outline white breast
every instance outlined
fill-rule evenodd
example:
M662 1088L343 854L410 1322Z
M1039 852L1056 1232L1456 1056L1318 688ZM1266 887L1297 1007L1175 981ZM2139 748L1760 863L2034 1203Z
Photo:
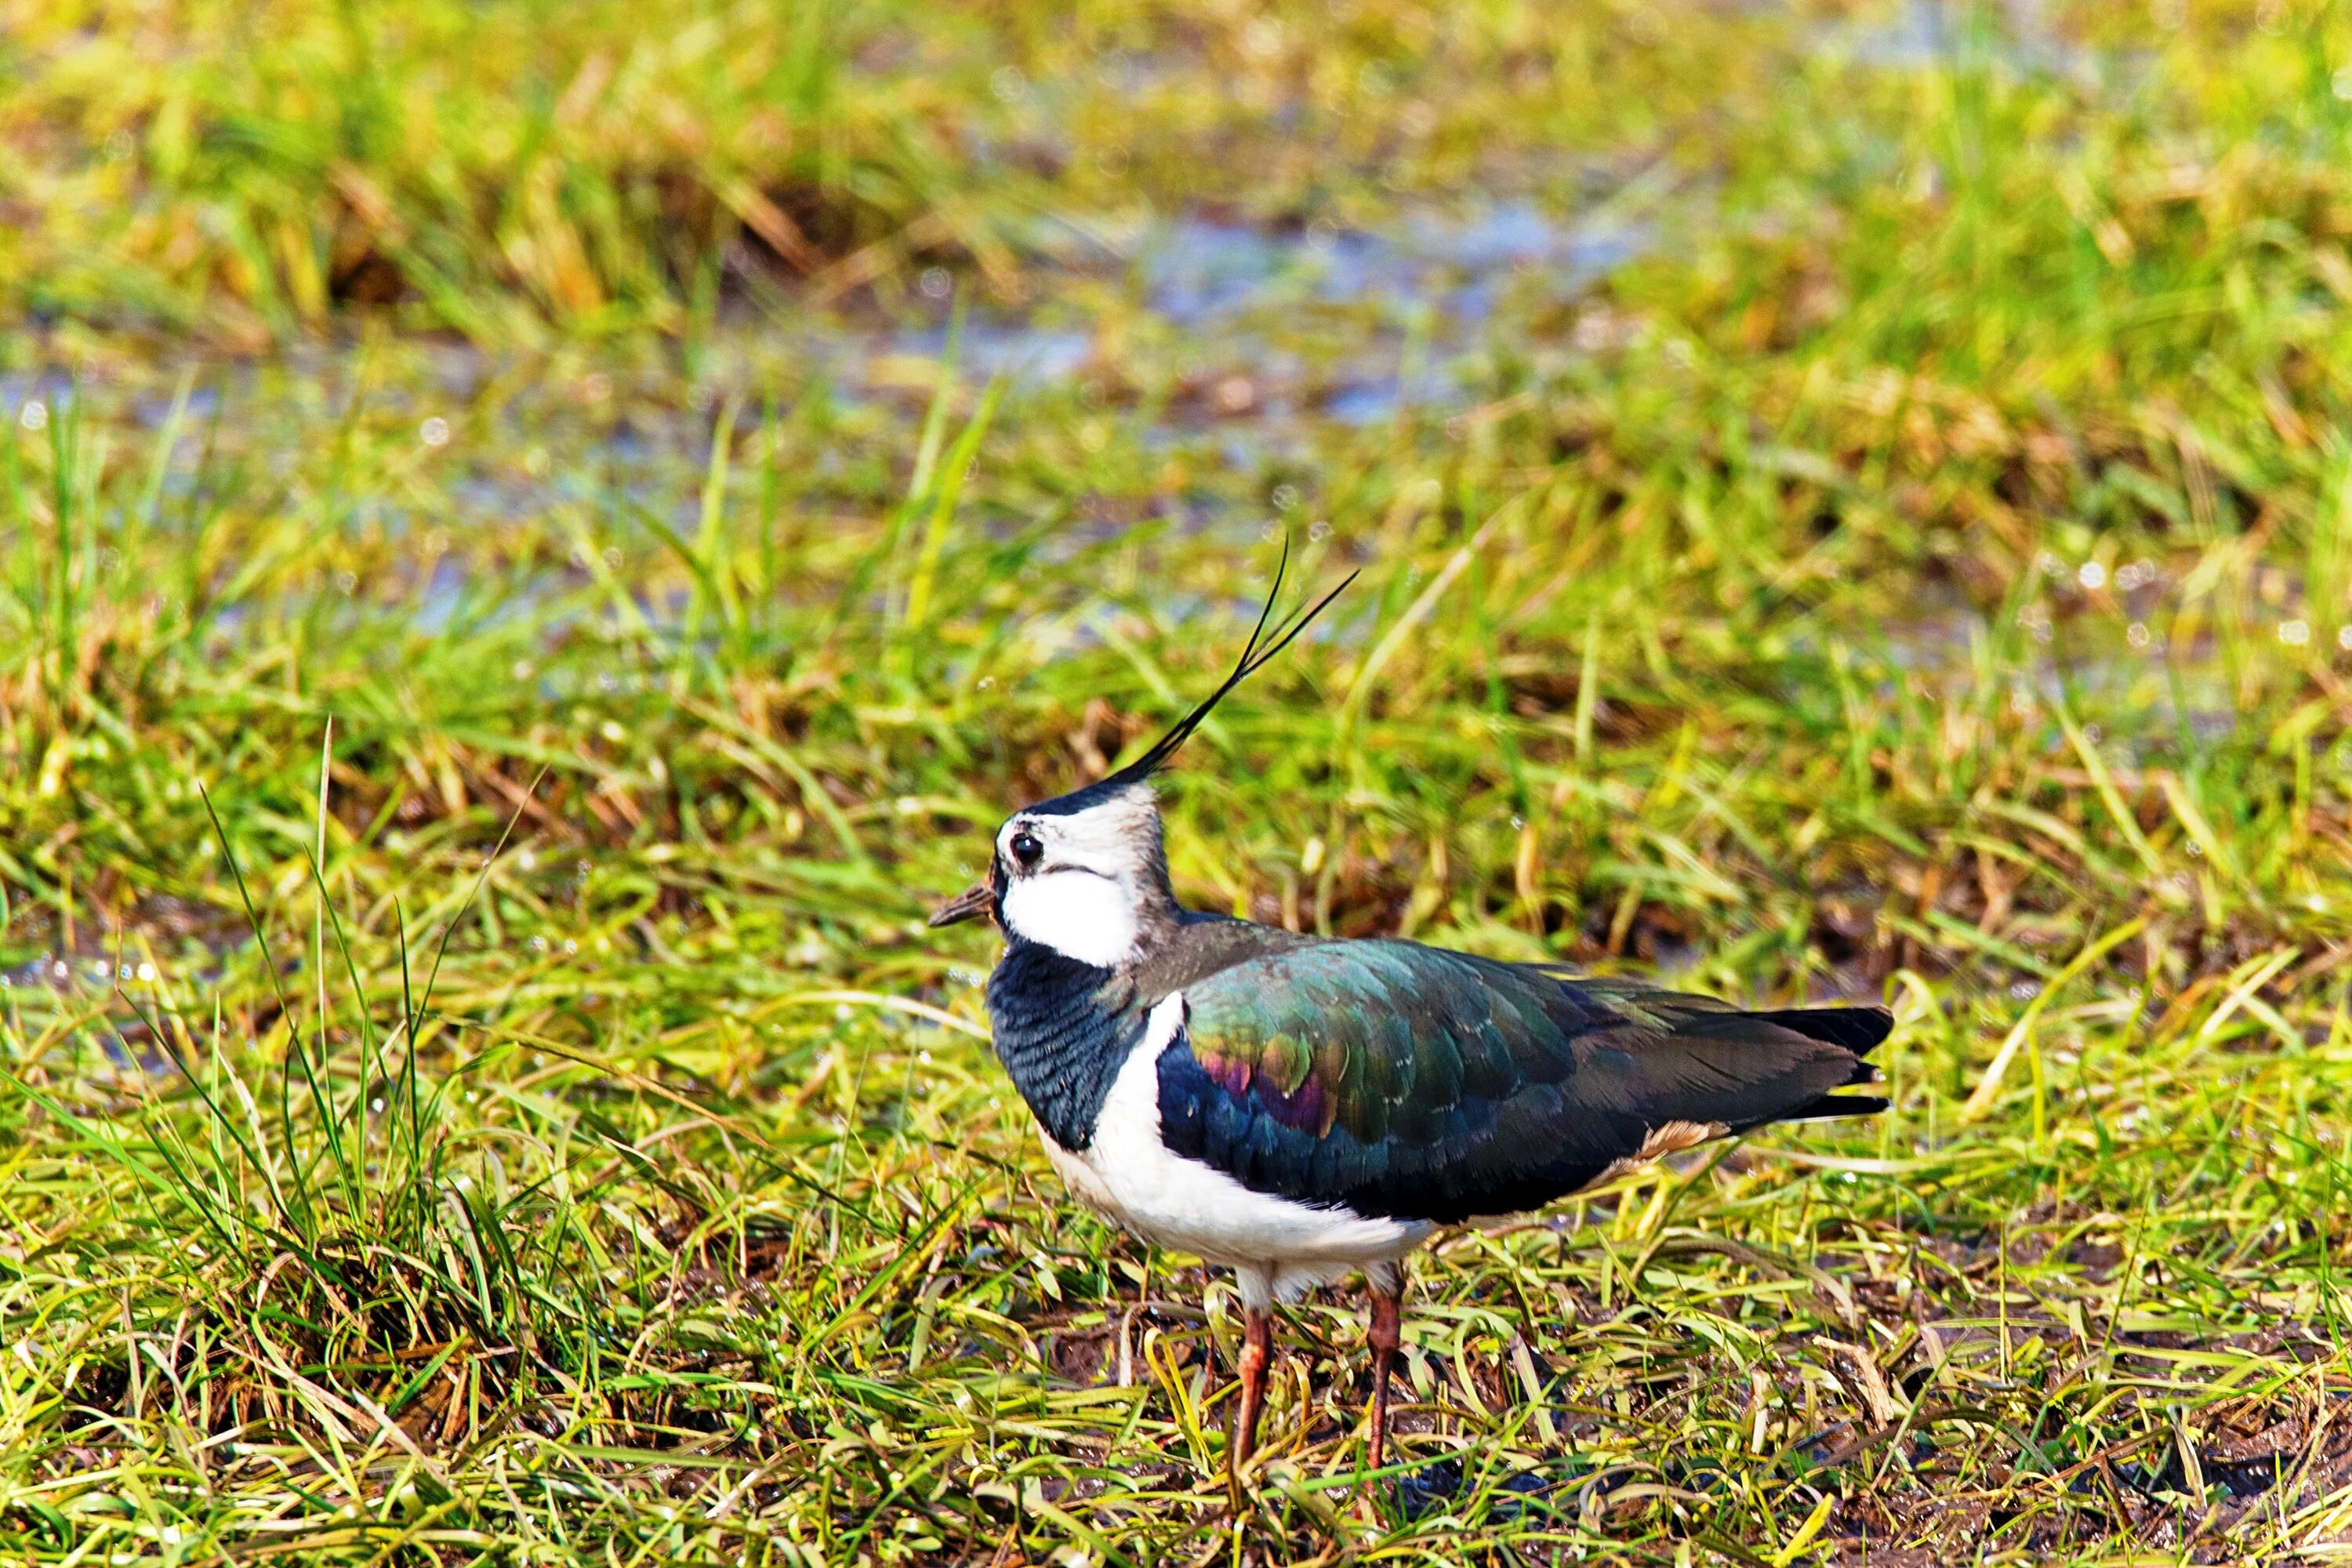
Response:
M1113 1082L1087 1150L1074 1152L1045 1140L1049 1156L1076 1195L1150 1242L1239 1269L1244 1298L1261 1305L1269 1294L1290 1300L1306 1289L1358 1270L1387 1278L1395 1260L1419 1245L1433 1228L1426 1222L1366 1216L1345 1207L1317 1207L1251 1190L1221 1171L1170 1152L1161 1138L1156 1060L1184 1026L1184 1003L1177 993L1152 1010L1145 1034Z

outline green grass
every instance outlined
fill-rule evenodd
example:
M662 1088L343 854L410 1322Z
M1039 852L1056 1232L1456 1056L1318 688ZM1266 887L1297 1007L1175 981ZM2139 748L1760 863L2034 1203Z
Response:
M1482 7L1457 24L1373 4L1335 8L798 13L711 7L652 37L618 10L103 8L12 30L0 132L19 158L0 281L13 311L0 466L0 1552L16 1560L420 1562L2321 1562L2352 1552L2343 1159L2352 1123L2352 475L2345 16L2315 9L2066 10L2051 26L2090 65L2030 69L1991 14L1949 13L1945 54L1907 62L1844 15ZM1759 1136L1424 1254L1407 1308L1406 1488L1360 1479L1361 1309L1330 1293L1286 1316L1265 1463L1238 1517L1219 1479L1238 1316L1231 1289L1084 1216L1058 1188L984 1042L985 933L923 930L1007 808L1098 772L1216 678L1287 531L1311 581L1364 571L1321 632L1224 706L1168 784L1173 871L1192 901L1284 922L1653 973L1742 999L1882 995L1898 1009L1885 1118ZM1381 224L1475 185L1570 213L1606 196L1658 243L1593 284L1521 279L1448 363L1452 399L1351 425L1318 405L1360 364L1426 353L1403 313L1282 290L1228 333L1162 319L1118 268L1057 267L1058 236L1192 204L1267 223ZM993 383L955 357L828 367L815 291L854 263L859 310L927 311L917 267L959 268L975 309L1024 304L1090 342L1076 374ZM731 261L709 196L724 166L809 223L815 284ZM363 177L384 192L406 303L336 304L332 201ZM825 87L768 165L744 152L793 58ZM514 81L571 82L606 49L614 109L566 121ZM1297 410L1261 423L1216 412L1233 377ZM168 171L169 100L210 127ZM248 59L213 10L288 40ZM702 218L659 216L684 170ZM560 231L593 289L563 293Z
M1572 144L1664 152L1726 72L1754 73L1741 49L1779 37L1772 27L1721 20L1684 38L1644 21L1498 4L1443 27L1433 14L1390 0L1334 11L1318 4L1187 12L1117 1L1054 9L888 0L688 0L649 28L641 7L610 4L208 0L167 8L95 0L17 7L0 61L13 86L0 111L1 321L68 317L155 328L248 351L362 310L498 344L707 331L721 294L799 279L790 300L898 283L910 258L961 258L1007 299L1028 293L1018 262L1146 202L1211 201L1279 218L1367 216L1399 191L1453 191Z

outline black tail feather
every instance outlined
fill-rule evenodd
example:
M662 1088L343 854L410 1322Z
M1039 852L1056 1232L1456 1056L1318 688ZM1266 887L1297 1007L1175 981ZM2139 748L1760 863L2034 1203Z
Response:
M1890 1102L1884 1097L1830 1093L1822 1095L1797 1109L1782 1113L1775 1121L1808 1121L1874 1114L1887 1110ZM1860 1078L1852 1081L1862 1082L1871 1081L1866 1078Z
M1782 1027L1803 1037L1846 1048L1858 1056L1866 1056L1887 1037L1893 1026L1892 1014L1881 1007L1853 1006L1761 1011L1746 1015L1752 1019Z
M1891 1033L1894 1018L1886 1009L1868 1006L1766 1010L1733 1015L1742 1026L1762 1023L1834 1047L1849 1055L1852 1068L1842 1083L1791 1109L1780 1110L1746 1124L1748 1128L1778 1121L1800 1121L1874 1114L1887 1110L1890 1102L1882 1096L1839 1093L1835 1090L1872 1085L1882 1080L1868 1057Z

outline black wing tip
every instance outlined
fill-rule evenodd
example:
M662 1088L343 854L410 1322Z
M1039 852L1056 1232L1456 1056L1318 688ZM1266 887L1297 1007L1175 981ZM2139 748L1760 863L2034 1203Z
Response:
M1803 1121L1878 1114L1890 1109L1891 1101L1885 1097L1831 1093L1825 1093L1800 1107L1773 1119L1781 1121Z
M1746 1016L1786 1029L1802 1037L1849 1050L1858 1057L1865 1057L1887 1038L1895 1022L1889 1010L1874 1005L1759 1011Z

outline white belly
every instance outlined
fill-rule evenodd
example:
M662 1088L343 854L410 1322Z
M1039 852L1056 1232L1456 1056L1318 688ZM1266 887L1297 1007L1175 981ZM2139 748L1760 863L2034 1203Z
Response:
M1272 1294L1286 1299L1356 1270L1388 1278L1394 1261L1419 1245L1433 1228L1426 1222L1367 1216L1343 1207L1318 1207L1254 1191L1210 1165L1170 1152L1161 1141L1156 1060L1183 1025L1181 994L1171 995L1153 1011L1147 1030L1113 1083L1087 1150L1071 1152L1045 1138L1049 1157L1075 1195L1150 1242L1239 1269L1245 1300Z

